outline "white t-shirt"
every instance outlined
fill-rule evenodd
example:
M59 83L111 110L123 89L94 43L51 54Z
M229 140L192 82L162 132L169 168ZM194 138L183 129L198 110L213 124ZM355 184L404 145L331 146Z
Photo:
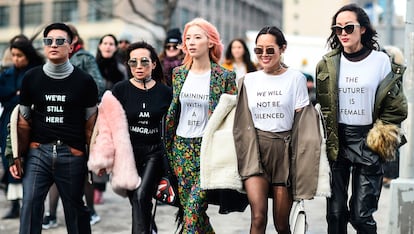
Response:
M373 123L372 115L375 101L375 96L378 85L386 76L391 70L389 58L385 53L377 51L372 51L370 55L361 61L354 62L350 61L343 56L341 56L339 78L338 83L339 105L339 114L338 122L349 125L368 125Z
M247 73L246 65L243 64L240 66L236 63L231 64L233 65L233 70L236 74L236 84L238 84L238 80L242 77Z
M255 128L265 131L274 132L279 132L291 130L294 118L295 110L304 107L309 104L309 98L307 89L305 76L300 72L294 69L288 68L287 71L280 75L268 75L261 70L259 71L248 73L245 76L244 84L248 97L248 105L251 112L253 121Z
M202 74L194 74L193 72L189 71L188 75L185 81L180 94L180 102L181 106L180 117L176 132L177 135L186 138L191 138L202 137L204 133L208 120L209 99L211 70Z

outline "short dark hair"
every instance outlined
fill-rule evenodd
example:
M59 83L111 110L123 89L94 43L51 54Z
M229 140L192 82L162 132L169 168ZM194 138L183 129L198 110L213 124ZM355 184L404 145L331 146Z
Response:
M259 32L256 38L255 42L257 45L257 43L259 36L266 34L270 34L274 36L276 40L276 44L281 48L285 45L287 45L287 42L283 33L278 27L274 26L264 26Z
M71 44L74 36L72 31L69 27L69 26L63 23L53 23L49 25L44 29L43 36L46 37L47 37L48 33L52 30L60 30L65 31L68 35L69 38L67 39L69 40L68 43Z
M152 71L152 78L155 80L165 84L166 83L163 72L161 63L154 47L148 43L144 41L141 41L130 44L127 49L127 60L131 59L130 58L130 54L133 50L140 49L145 49L149 51L150 53L151 60L156 63L156 67Z

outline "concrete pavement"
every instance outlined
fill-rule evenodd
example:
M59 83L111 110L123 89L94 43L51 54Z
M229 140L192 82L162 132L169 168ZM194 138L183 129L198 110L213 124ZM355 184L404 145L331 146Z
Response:
M101 234L111 233L127 234L131 233L131 213L128 199L120 197L112 192L108 185L108 190L104 194L104 204L95 206L96 211L101 217L101 221L92 227L92 233ZM244 234L249 232L250 218L249 206L244 213L233 213L226 215L222 215L218 214L218 207L210 205L208 211L212 224L217 234ZM326 233L325 211L325 198L316 198L310 201L305 201L305 208L307 212L308 234L322 234ZM176 225L174 223L176 208L164 205L157 207L156 223L160 234L170 234L174 233ZM387 232L390 198L390 190L383 188L379 204L379 209L375 215L378 225L378 234L384 234ZM14 220L0 220L0 234L11 234L18 233L19 222L17 218ZM42 231L46 234L67 234L64 222L63 208L60 202L58 209L58 228ZM5 199L3 191L0 191L0 218L9 210L9 204ZM276 233L273 225L271 213L269 213L269 219L266 233ZM356 233L349 224L348 230L350 234Z

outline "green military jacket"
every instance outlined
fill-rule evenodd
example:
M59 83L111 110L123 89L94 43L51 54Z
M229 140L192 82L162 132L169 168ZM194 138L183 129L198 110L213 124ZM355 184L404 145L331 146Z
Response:
M339 151L338 128L338 87L339 67L341 50L335 49L323 56L323 58L318 64L316 70L316 78L317 100L321 106L321 110L324 116L326 122L327 140L327 155L330 160L336 160ZM402 77L405 70L405 66L392 62L392 70L378 86L375 98L373 117L374 122L379 119L386 123L400 125L402 121L407 118L408 109L406 97L403 92L402 81Z

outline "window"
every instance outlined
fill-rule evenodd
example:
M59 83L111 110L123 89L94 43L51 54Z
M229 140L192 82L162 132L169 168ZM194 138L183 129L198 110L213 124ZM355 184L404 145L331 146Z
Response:
M99 0L101 1L93 0L89 0L88 9L88 21L90 22L103 21L110 19L112 17L112 13L113 5L112 0Z
M64 1L54 2L53 5L53 21L56 22L77 22L79 17L78 6L78 4L76 0L72 0L74 1Z
M6 49L8 49L9 43L7 42L9 41L0 43L0 56L3 56ZM0 59L0 67L2 66L2 62Z
M25 25L38 25L42 23L42 3L34 3L30 4L26 4L24 7L24 21Z
M100 38L99 37L97 38L89 38L88 41L88 45L86 49L93 55L96 56L97 50L97 49L99 45Z
M216 0L215 4L215 8L217 12L220 12L221 8L221 0Z
M164 17L163 12L168 9L164 9L165 7L164 1L158 0L157 0L155 4L155 20L158 22L163 22Z
M10 22L10 16L9 11L10 13L10 7L6 6L0 6L0 27L5 27L9 26Z
M185 22L186 23L190 21L191 20L190 11L188 9L184 9L184 7L181 12L181 22Z

